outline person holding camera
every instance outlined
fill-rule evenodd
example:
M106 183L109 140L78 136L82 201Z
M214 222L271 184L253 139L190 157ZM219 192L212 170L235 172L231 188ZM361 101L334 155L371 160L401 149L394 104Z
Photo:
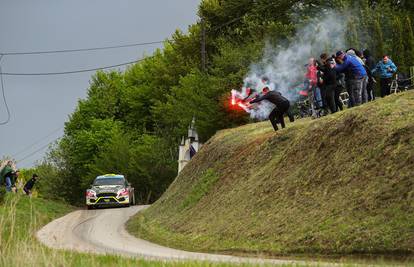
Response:
M391 85L393 76L397 69L396 65L393 62L387 55L384 55L382 59L377 64L374 70L372 70L372 73L378 73L380 77L381 98L382 97L384 97L390 94Z

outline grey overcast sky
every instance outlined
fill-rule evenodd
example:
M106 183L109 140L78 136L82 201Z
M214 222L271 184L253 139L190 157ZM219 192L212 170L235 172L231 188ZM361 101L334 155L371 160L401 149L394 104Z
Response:
M186 32L189 25L197 21L197 8L200 0L35 0L0 0L0 53L72 49L119 45L163 40L170 37L177 28ZM64 123L75 109L78 99L85 97L92 72L52 76L3 76L6 96L11 112L11 121L5 125L0 125L0 159L4 156L15 156L16 160L27 158L17 164L19 168L31 167L46 154L48 143L62 136ZM4 56L0 63L4 72L16 72L20 73L37 72L58 72L112 65L132 61L151 54L160 44L146 46L72 53ZM8 118L4 102L0 97L0 123Z

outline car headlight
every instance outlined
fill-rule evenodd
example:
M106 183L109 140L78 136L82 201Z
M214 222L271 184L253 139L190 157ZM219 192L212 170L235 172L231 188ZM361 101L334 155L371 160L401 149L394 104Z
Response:
M96 192L94 190L88 189L87 188L85 195L87 197L91 198L95 198L96 196Z
M119 197L124 196L128 196L129 194L128 190L125 188L121 189L120 189L117 194L118 196Z

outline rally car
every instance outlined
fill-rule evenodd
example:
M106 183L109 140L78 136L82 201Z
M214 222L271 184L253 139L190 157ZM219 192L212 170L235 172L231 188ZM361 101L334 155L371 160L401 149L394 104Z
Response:
M96 178L91 186L91 188L86 190L85 196L86 198L86 205L89 210L95 207L112 206L126 206L135 205L134 189L124 176L125 175L110 174L107 174L96 177Z

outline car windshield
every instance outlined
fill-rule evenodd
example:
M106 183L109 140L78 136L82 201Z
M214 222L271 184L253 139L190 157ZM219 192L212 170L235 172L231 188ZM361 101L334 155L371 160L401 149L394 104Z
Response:
M94 181L94 185L123 185L124 183L124 179L120 178L99 178L101 179L97 179Z

